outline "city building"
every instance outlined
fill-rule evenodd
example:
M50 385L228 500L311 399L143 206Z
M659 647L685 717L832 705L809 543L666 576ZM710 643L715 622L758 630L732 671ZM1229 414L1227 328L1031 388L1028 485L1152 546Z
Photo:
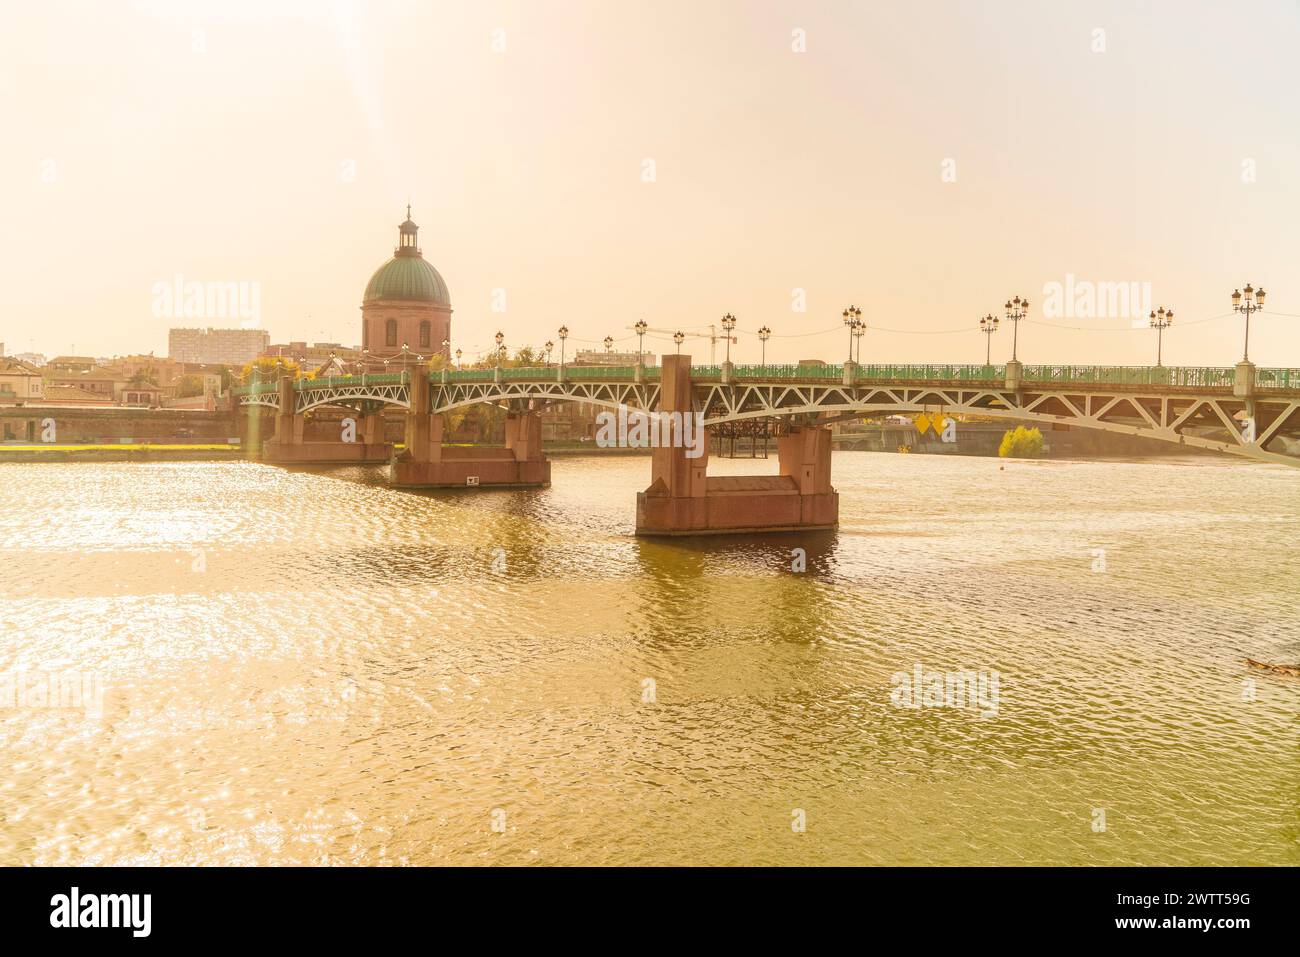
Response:
M255 359L267 349L270 341L269 333L260 329L220 329L210 328L174 328L169 330L169 358L187 363L221 364L235 366L241 366Z
M78 356L58 356L50 360L45 371L47 375L51 372L88 372L96 367L98 361L92 357Z
M440 274L423 256L417 241L418 227L411 219L408 204L406 220L399 225L399 243L392 258L377 269L366 286L361 307L362 317L362 349L368 351L369 362L401 356L405 344L409 353L427 357L436 352L450 353L450 347L443 344L451 339L450 319L452 311L448 289Z
M106 368L97 368L80 371L56 371L52 362L45 372L47 398L58 398L65 396L83 398L82 393L67 393L59 391L68 388L75 388L102 401L113 403L120 401L122 391L130 384L131 377L121 372Z
M322 365L334 357L345 362L353 362L363 357L359 347L346 347L339 343L317 342L310 345L304 341L293 341L286 343L273 343L262 353L262 357L292 359L303 368Z
M632 366L637 364L639 354L635 351L606 351L602 349L582 349L575 352L571 364L577 366ZM641 358L645 366L652 366L656 364L658 358L652 353L648 351L642 354ZM552 359L557 359L559 354L553 354Z
M18 359L0 357L0 402L23 402L42 399L44 395L44 385L40 370Z

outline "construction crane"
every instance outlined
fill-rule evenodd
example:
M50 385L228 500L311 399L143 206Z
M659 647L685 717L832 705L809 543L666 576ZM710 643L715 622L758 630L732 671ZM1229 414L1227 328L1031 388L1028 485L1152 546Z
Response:
M714 325L709 324L709 333L696 333L682 331L685 338L695 338L708 339L710 343L710 365L716 364L716 343L720 341L726 342L728 337L725 333L719 334ZM644 330L648 333L662 333L671 336L680 330L648 327ZM729 340L734 344L738 344L738 338L733 335ZM635 326L624 327L635 332Z

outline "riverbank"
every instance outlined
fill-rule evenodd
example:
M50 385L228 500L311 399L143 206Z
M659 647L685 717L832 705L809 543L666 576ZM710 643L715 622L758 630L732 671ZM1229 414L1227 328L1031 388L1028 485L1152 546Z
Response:
M244 459L248 453L240 446L227 443L199 444L167 444L134 443L110 445L0 445L0 463L71 462L187 461L224 461Z

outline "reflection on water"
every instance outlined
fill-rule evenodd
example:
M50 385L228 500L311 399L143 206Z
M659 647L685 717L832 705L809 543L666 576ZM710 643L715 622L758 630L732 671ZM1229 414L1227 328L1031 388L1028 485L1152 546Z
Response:
M1300 475L1285 469L1228 463L1093 464L836 453L842 524L838 533L666 542L631 537L635 492L648 482L644 458L556 458L546 491L392 492L364 468L317 474L235 463L0 465L0 674L93 675L104 687L102 713L14 696L0 703L0 864L127 863L1300 863L1296 716L1300 681L1243 669L1242 657L1300 662L1296 569L1300 559ZM998 712L891 705L892 677L920 667L998 672ZM772 461L714 461L714 473L775 470Z

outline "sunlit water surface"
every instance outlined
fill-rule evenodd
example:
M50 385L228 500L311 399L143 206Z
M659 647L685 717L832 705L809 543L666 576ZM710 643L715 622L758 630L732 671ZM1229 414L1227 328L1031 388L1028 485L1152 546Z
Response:
M635 492L649 481L645 458L556 458L549 490L415 494L389 490L367 469L311 474L233 463L0 465L0 673L69 672L103 681L103 712L0 702L0 864L221 863L841 863L1300 864L1296 718L1300 681L1245 668L1243 657L1300 662L1300 472L1234 463L1006 463L990 459L836 453L842 524L837 533L658 543L632 537ZM997 711L893 705L891 675L925 671L980 670L999 674ZM713 461L714 474L775 471L775 461ZM791 571L794 548L806 549L807 571Z

